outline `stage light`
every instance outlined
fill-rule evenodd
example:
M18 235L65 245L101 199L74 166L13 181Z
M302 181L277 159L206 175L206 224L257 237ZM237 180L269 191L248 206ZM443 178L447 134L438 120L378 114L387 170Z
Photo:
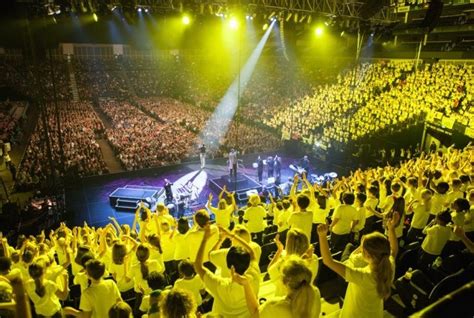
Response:
M140 13L142 12L142 8L140 7L136 9L138 10L137 11Z
M322 36L324 32L323 27L319 26L315 28L315 34L317 37L321 37Z
M94 21L97 22L98 22L98 17L96 13L92 13L94 14L92 16Z
M229 27L234 30L238 29L239 24L238 21L235 17L232 17L229 22Z
M268 25L266 22L263 26L263 28L262 28L264 31L268 29Z
M186 15L185 14L182 18L182 23L185 25L189 25L191 21L190 17Z
M340 34L341 38L342 37L345 35L345 31L342 31Z
M149 11L148 7L147 9L146 7L144 11L146 12L144 13L146 13L150 12Z

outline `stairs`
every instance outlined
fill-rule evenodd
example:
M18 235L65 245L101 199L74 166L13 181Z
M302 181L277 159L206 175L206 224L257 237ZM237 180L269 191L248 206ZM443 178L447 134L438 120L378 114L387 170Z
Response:
M99 145L105 162L108 168L110 173L115 173L124 171L119 160L116 157L110 145L106 139L99 139L95 140L97 141Z
M68 58L68 61L67 66L68 64L69 82L73 99L74 102L78 102L79 100L79 94L77 86L77 84L74 71L70 60Z

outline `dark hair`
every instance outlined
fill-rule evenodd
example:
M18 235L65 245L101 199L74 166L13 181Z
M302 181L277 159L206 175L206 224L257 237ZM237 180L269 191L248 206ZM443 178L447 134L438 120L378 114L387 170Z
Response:
M17 245L16 249L20 249L25 241L26 240L26 236L22 234L20 234L17 239Z
M356 191L359 193L365 192L365 187L362 183L358 183L356 187Z
M349 192L345 192L344 194L343 192L342 199L343 203L347 205L352 205L354 203L355 199L355 197L353 193Z
M285 210L289 209L291 205L290 201L288 199L284 199L282 202L282 204Z
M246 272L249 267L250 263L250 253L243 248L241 247L232 246L229 250L227 254L226 259L227 266L229 269L233 266L237 274L243 275Z
M108 313L108 317L111 318L128 318L130 317L132 313L132 309L131 308L127 303L123 301L119 301L110 308Z
M177 225L177 229L180 234L186 234L189 230L189 224L187 219L183 217L182 217L178 219Z
M436 187L436 191L441 194L444 194L448 192L449 188L449 184L446 182L442 182L438 183Z
M153 272L150 272L147 278L147 282L149 286L152 290L161 290L165 289L168 283L164 275L156 271L151 271Z
M417 187L418 185L418 179L414 177L411 177L409 178L407 183L412 186Z
M393 183L391 186L391 188L393 192L397 192L401 189L401 185L398 183Z
M317 200L317 202L320 208L321 209L325 210L327 205L327 197L325 196L326 195L318 194L316 198Z
M0 259L0 273L5 273L9 271L11 267L11 263L12 263L10 258L5 256L1 256Z
M137 247L136 254L137 260L139 261L140 265L140 269L143 279L145 280L147 279L149 274L149 270L148 266L146 262L149 258L150 254L150 250L149 249L146 245L141 244Z
M379 191L378 187L377 187L373 185L368 188L368 193L372 194L372 195L378 199L379 197Z
M178 270L180 274L182 276L187 278L192 277L196 274L192 263L190 261L186 260L181 260L178 266Z
M90 260L94 259L95 258L93 254L94 253L89 252L84 254L83 254L80 260L80 265L85 268L86 267L86 263Z
M388 178L383 181L387 196L392 194L392 191L391 186L392 182L391 179Z
M307 195L303 194L299 194L297 198L297 203L300 209L304 210L309 206L310 202L310 200Z
M194 216L196 222L202 229L210 220L209 216L206 210L201 209L201 210L196 211L195 215Z
M451 215L449 211L450 210L446 210L442 212L441 212L436 216L437 220L441 221L444 225L445 225L451 222L452 220Z
M452 185L455 186L462 186L462 181L459 179L453 179L452 181Z
M367 195L364 193L357 193L356 197L358 201L360 201L363 205L367 199Z
M88 275L95 280L98 280L102 278L105 272L105 264L102 262L98 260L94 259L90 260L86 263L86 270Z
M22 261L28 264L32 262L34 258L34 254L31 250L27 249L25 249L21 257Z
M470 204L468 200L463 198L458 198L452 203L458 207L457 211L469 211L470 207Z
M161 245L161 240L159 236L155 233L148 235L147 239L150 245L157 248L160 254L164 253L163 252Z
M146 221L148 218L148 213L146 209L142 207L141 209L140 207L140 215L141 221Z
M30 276L34 281L35 285L35 292L39 297L43 297L45 295L46 291L45 286L42 284L41 279L45 271L45 266L42 261L43 260L39 260L29 265L28 270L28 272Z
M438 179L442 177L442 172L438 170L435 170L433 174L434 179Z
M81 262L82 258L86 253L90 252L90 248L87 246L83 245L78 247L74 261L74 262L79 265L83 264Z
M112 249L112 260L114 264L120 265L124 263L125 256L127 255L127 249L125 245L125 244L119 242L115 244L114 245Z
M461 175L459 178L464 185L464 183L468 183L470 182L470 178L469 175Z

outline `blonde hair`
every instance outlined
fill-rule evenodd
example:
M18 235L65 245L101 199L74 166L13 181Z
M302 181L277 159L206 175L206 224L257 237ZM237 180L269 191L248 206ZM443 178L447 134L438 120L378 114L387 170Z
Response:
M261 202L259 195L255 194L252 194L249 198L249 202L251 205L252 206L256 206L260 204Z
M305 261L299 257L295 256L290 256L284 263L281 270L283 284L287 287L288 291L287 297L289 298L293 317L310 318L312 314L313 303L318 300L315 299L315 292L311 282L312 274Z
M390 244L387 238L379 232L374 232L365 236L362 243L363 250L367 253L370 259L370 266L375 279L377 292L382 299L387 299L390 295L392 282L394 278L394 271L390 259L390 252L391 254Z
M292 229L288 231L287 236L285 247L285 250L288 255L295 255L300 256L302 255L308 250L309 246L309 240L305 233L298 229Z
M236 235L240 237L246 241L248 243L252 242L251 241L251 235L247 228L241 225L236 225L233 231L235 235Z
M194 317L197 307L194 299L190 292L182 289L176 288L172 288L174 289L164 291L161 295L161 299L159 305L161 317L166 318L183 318Z

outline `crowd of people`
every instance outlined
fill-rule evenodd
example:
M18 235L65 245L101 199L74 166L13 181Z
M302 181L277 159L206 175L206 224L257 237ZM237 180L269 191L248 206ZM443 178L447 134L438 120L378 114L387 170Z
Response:
M191 152L190 150L193 140L193 133L173 123L165 122L161 122L149 116L141 110L127 102L123 101L109 100L100 100L99 107L112 123L112 127L106 130L106 135L108 140L113 147L124 168L128 170L134 170L169 164L178 162Z
M324 184L312 183L304 176L295 175L289 194L250 195L247 205L238 206L233 194L224 189L217 199L210 195L206 208L195 211L192 220L184 218L175 219L164 204L159 204L153 213L144 202L137 208L133 224L119 224L113 217L106 227L95 228L87 225L68 227L64 222L57 229L27 237L20 235L16 243L1 237L0 260L0 287L4 310L15 309L24 311L22 317L30 317L29 304L37 315L59 317L64 314L80 317L196 317L205 313L210 317L320 317L324 306L323 281L347 281L339 317L383 317L384 305L397 293L404 304L404 316L426 306L422 301L434 286L449 280L451 274L458 275L444 292L451 292L469 282L473 278L474 228L473 148L470 144L464 149L449 148L444 152L424 153L397 166L383 166L371 169L354 171L349 175ZM425 285L416 285L419 277L423 277Z
M26 102L22 101L8 101L0 102L0 138L4 143L8 142L12 143L16 143L21 137L21 132L19 123L23 119L27 109L28 105Z
M471 92L473 68L471 64L460 64L444 62L423 64L416 69L413 61L384 61L372 63L363 63L337 78L338 83L316 86L312 95L308 95L296 101L292 107L285 107L275 112L271 118L263 119L266 124L280 130L284 138L301 139L308 143L323 143L331 147L362 141L377 135L392 134L431 117L454 119L466 125L472 124L474 117Z
M40 115L39 119L28 143L17 174L17 185L21 188L28 188L35 186L44 181L51 180L54 176L77 176L100 175L108 172L97 139L104 131L104 125L95 112L90 102L58 102L57 106L53 103L48 103L45 107L45 116ZM46 130L44 125L46 122Z

